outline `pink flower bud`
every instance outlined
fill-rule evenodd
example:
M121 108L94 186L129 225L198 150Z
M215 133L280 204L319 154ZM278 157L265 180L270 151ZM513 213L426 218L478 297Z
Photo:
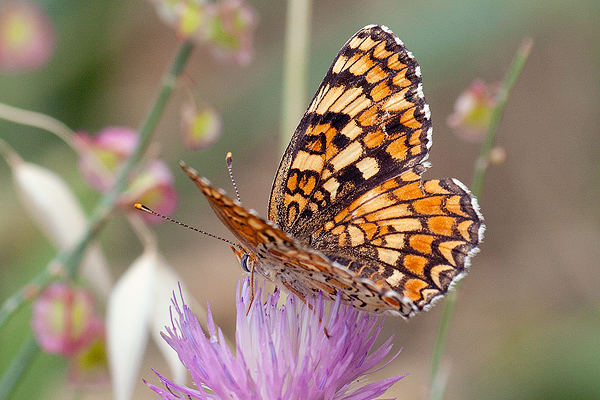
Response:
M132 205L137 202L142 203L157 212L167 216L171 215L175 209L177 204L177 193L174 186L174 178L171 171L162 160L155 160L137 176L126 191L119 200L119 204L133 211ZM164 220L143 212L142 216L147 222L154 223L162 222Z
M46 64L54 51L56 39L51 22L48 17L38 4L28 1L2 1L0 5L0 71L9 72L27 71L38 69Z
M102 322L94 313L94 300L92 295L86 290L80 287L70 287L63 283L54 283L47 287L38 299L34 302L32 320L32 329L40 347L47 353L61 355L67 357L73 355L91 343L102 329Z
M104 326L98 325L98 329L90 335L92 338L89 343L68 360L68 372L67 379L70 384L80 387L86 387L99 385L109 383L109 372Z
M211 48L216 57L224 60L233 61L241 65L245 65L250 62L253 49L253 35L258 19L255 11L244 0L224 0L217 3L212 3L207 6L207 11L210 15L207 27L207 36L212 45Z
M175 24L176 32L178 37L183 40L192 37L200 28L204 21L205 14L204 9L194 2L188 2L188 3L179 7L178 12L178 17Z
M193 0L151 0L155 5L160 18L173 28L180 39L185 40L191 39L201 44L209 43L214 55L218 58L244 65L251 60L253 35L257 22L257 13L243 0L222 0L214 2L201 2Z
M489 155L489 159L490 163L494 165L498 165L502 164L506 161L507 157L507 153L505 148L497 146L491 149Z
M185 103L182 108L182 113L181 128L183 135L184 144L191 150L199 150L204 149L210 146L220 137L222 130L222 121L218 112L213 107L205 107L199 110L191 103Z
M497 96L499 88L499 84L487 84L483 81L477 78L469 88L459 95L454 106L454 113L449 116L447 120L448 125L464 140L474 142L481 142L487 132L494 109L497 104Z
M113 183L115 174L125 161L133 152L139 141L139 133L131 128L115 126L102 129L97 135L93 137L84 132L78 132L75 136L75 140L81 151L79 162L79 167L82 174L90 186L101 192L105 192L111 188Z

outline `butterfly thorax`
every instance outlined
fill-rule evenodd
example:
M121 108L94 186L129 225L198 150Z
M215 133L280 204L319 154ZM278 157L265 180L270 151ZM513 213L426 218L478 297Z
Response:
M326 270L330 268L332 261L320 252L306 247L291 237L282 237L283 232L278 232L277 239L269 234L269 224L262 220L265 224L265 234L272 240L259 243L257 245L246 243L246 247L239 242L231 247L243 270L249 273L256 273L280 287L284 287L302 298L311 297L322 291L334 300L338 291L324 280L321 282L319 276ZM308 280L304 278L307 272L311 277L314 273L314 280ZM297 272L301 268L302 273Z

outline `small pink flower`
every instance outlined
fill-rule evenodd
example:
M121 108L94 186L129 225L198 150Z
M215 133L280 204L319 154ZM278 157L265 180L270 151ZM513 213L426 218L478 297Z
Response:
M68 370L67 379L70 384L80 387L94 386L109 383L109 374L108 361L106 351L105 333L103 325L98 325L98 329L91 333L92 338L88 344L68 359Z
M253 48L253 37L258 19L254 10L243 0L222 0L217 3L213 3L206 7L209 15L209 20L206 30L208 39L212 44L211 48L216 57L220 59L233 61L241 65L245 65L249 63L251 59Z
M469 88L459 95L454 106L454 112L448 117L447 122L450 127L454 129L455 133L465 140L475 142L481 142L488 130L492 114L498 102L497 96L500 87L499 84L487 84L482 80L476 79Z
M28 71L38 69L46 64L54 52L56 38L51 21L39 5L29 1L2 1L0 5L0 71L9 72Z
M176 208L178 196L174 184L174 178L171 171L165 163L161 160L154 160L150 165L139 173L119 200L119 204L133 211L133 203L142 203L157 212L164 215L168 216L172 214ZM161 218L145 213L141 213L142 216L147 222L154 223L164 222Z
M238 63L244 65L250 61L253 49L253 37L258 18L254 9L244 0L220 0L212 2L207 1L201 2L194 0L152 0L161 19L174 29L180 40L193 40L201 44L208 44L212 52L217 58Z
M139 141L139 135L137 131L126 127L110 127L101 130L96 136L92 137L83 132L76 133L75 142L80 153L79 166L82 174L90 186L101 192L106 192L112 188L116 175L123 166L126 161L133 153ZM141 202L158 212L168 216L174 211L177 203L177 194L174 187L174 179L170 170L162 160L150 160L143 166L137 169L129 178L129 184L127 190L121 194L118 203L130 211L134 203ZM154 223L163 220L145 213L142 218Z
M93 137L84 132L78 132L75 136L75 141L80 150L79 167L80 171L90 186L101 192L106 192L111 188L114 182L114 175L126 160L134 151L139 141L139 135L137 131L131 128L115 126L102 129L98 134Z
M183 139L184 143L188 149L195 150L205 149L214 143L220 137L222 130L222 121L218 112L213 107L206 107L199 109L192 103L187 103L182 106L182 113L181 128L183 135Z
M505 148L499 146L495 146L490 150L489 157L489 162L494 165L500 165L504 163L506 161L507 157L507 153Z
M177 9L177 17L174 24L175 26L177 36L182 40L194 37L202 25L205 24L205 12L204 7L193 1L189 2L180 2L179 6Z
M101 319L95 314L93 297L85 288L68 286L64 283L54 283L47 287L34 304L32 318L32 329L40 347L47 353L61 355L65 357L73 356L97 338L99 332L103 331L103 325Z
M170 26L173 26L176 22L178 18L179 10L185 2L180 0L149 0L155 5L156 11L160 19L164 22Z

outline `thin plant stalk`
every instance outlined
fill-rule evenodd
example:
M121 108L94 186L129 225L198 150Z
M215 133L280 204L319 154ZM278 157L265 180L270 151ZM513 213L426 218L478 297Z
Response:
M481 198L485 176L489 162L489 155L494 145L495 137L508 96L518 77L527 59L533 45L533 38L525 38L522 42L514 58L500 90L498 94L498 103L494 110L491 117L489 129L484 141L481 147L479 156L475 164L471 189L473 194L479 199Z
M30 365L37 354L39 354L39 347L32 333L29 333L29 336L25 339L20 348L17 355L13 359L0 380L0 400L5 400L13 390L20 378Z
M60 121L50 116L37 112L25 110L5 104L0 103L0 119L10 121L19 124L21 124L46 130L54 134L60 138L75 150L78 150L73 140L73 131L66 125Z
M71 276L75 275L85 249L96 237L115 206L118 196L126 187L128 173L137 163L150 142L151 136L162 114L176 82L188 59L193 47L192 43L186 42L181 45L177 54L170 67L165 74L158 95L154 100L148 114L139 127L140 139L139 145L121 170L111 191L102 196L89 219L88 228L73 249L61 251L48 265L43 271L5 301L0 308L0 326L23 305L34 298L30 293L36 293L54 280L63 275L65 271ZM13 358L11 365L21 366L23 367L7 370L0 380L0 393L8 395L19 380L30 361L32 357L29 351L22 351Z
M165 74L163 78L161 87L147 116L140 125L138 129L140 136L140 142L131 156L127 161L118 177L112 190L100 200L100 207L104 206L112 209L116 201L117 196L125 189L129 172L137 163L143 154L150 142L151 137L165 108L167 102L172 92L175 87L177 78L181 73L191 53L194 45L190 42L184 42L180 47L178 52L170 68Z
M471 187L472 193L476 198L481 199L485 177L489 161L489 156L494 144L500 120L510 92L516 81L526 61L533 44L532 38L525 38L521 44L508 70L498 95L498 102L493 111L488 131L475 164ZM449 292L443 304L442 313L432 356L432 363L429 400L439 400L443 398L447 375L440 368L440 363L442 358L452 316L456 302L459 283L455 287L453 291Z
M312 0L288 0L285 37L284 74L282 104L281 146L285 149L307 105L307 76L309 28Z

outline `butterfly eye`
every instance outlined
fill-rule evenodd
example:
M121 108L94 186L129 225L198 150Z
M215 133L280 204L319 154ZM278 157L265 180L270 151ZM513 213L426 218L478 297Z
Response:
M250 273L249 256L246 252L241 258L240 261L241 268L247 273Z

